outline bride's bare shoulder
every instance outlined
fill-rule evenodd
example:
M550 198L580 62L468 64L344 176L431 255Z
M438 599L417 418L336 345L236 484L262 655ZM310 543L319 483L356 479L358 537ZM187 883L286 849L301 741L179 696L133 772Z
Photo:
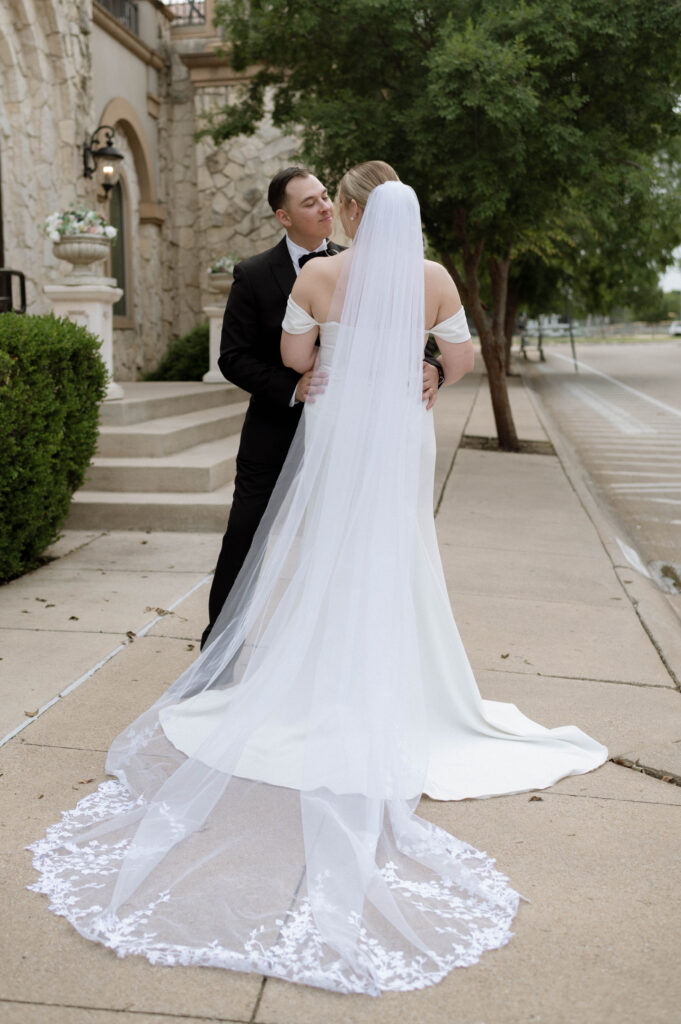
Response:
M433 260L424 259L424 271L426 276L426 280L439 281L451 280L449 273L443 265Z
M453 298L455 295L458 299L458 291L452 278L446 268L441 264L431 260L424 260L424 271L426 288L429 292L442 298L446 297Z

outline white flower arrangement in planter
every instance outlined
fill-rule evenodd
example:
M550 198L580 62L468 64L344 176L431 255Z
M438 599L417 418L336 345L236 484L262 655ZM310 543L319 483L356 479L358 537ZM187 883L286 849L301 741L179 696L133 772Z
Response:
M116 238L117 229L112 225L98 212L71 204L67 211L51 213L47 218L45 224L41 226L43 231L56 244L66 238L85 236L103 238L110 241Z
M229 294L233 281L233 271L235 266L239 261L239 257L234 254L228 254L217 259L208 267L209 290L214 293L225 295Z
M112 225L98 212L71 204L67 211L51 213L41 227L43 231L53 243L54 253L57 258L71 263L73 269L68 280L70 284L75 282L76 267L78 270L78 280L97 276L94 264L99 263L109 255L111 242L117 237L117 229Z
M229 254L216 259L210 266L208 270L208 275L225 274L232 274L235 266L239 261L239 257L234 254Z

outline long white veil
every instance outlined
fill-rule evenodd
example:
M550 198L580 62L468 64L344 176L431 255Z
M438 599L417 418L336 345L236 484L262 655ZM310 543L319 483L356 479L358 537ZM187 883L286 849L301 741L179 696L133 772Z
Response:
M428 771L422 654L416 623L413 582L423 409L421 391L424 314L423 248L418 203L410 187L389 181L372 192L338 288L334 309L322 331L321 351L329 371L328 391L304 414L279 482L240 576L201 656L111 747L106 768L118 781L106 782L34 846L42 879L38 886L82 934L124 953L142 953L154 962L204 964L258 972L345 992L422 988L506 941L518 899L488 858L413 814Z

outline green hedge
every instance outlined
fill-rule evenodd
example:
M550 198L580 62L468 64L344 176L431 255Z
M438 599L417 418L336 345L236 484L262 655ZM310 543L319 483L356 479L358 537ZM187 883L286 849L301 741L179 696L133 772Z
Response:
M99 353L99 340L85 329L68 320L49 316L30 316L6 313L0 315L0 581L7 581L35 567L43 551L58 538L60 526L68 512L73 492L80 486L96 447L98 428L98 406L105 393L107 372Z
M171 342L157 369L145 375L145 380L152 381L200 381L209 368L209 327L207 322L199 325L183 336Z

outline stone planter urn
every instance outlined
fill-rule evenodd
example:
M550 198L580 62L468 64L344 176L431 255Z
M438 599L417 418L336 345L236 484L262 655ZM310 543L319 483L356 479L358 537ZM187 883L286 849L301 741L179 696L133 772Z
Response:
M123 293L117 286L114 278L103 277L101 263L110 253L110 239L102 235L88 234L64 235L52 244L54 253L59 259L71 264L71 271L60 284L44 286L44 291L52 303L56 315L66 317L85 327L101 340L101 354L108 371L109 379L105 399L112 400L123 398L124 392L120 385L113 380L113 306Z
M208 273L208 289L210 292L226 296L229 294L233 283L233 273L231 272Z
M87 283L91 278L101 277L101 269L97 265L109 256L110 248L110 241L107 237L91 234L65 235L57 242L53 242L53 253L60 259L72 264L72 269L68 277L68 281Z

